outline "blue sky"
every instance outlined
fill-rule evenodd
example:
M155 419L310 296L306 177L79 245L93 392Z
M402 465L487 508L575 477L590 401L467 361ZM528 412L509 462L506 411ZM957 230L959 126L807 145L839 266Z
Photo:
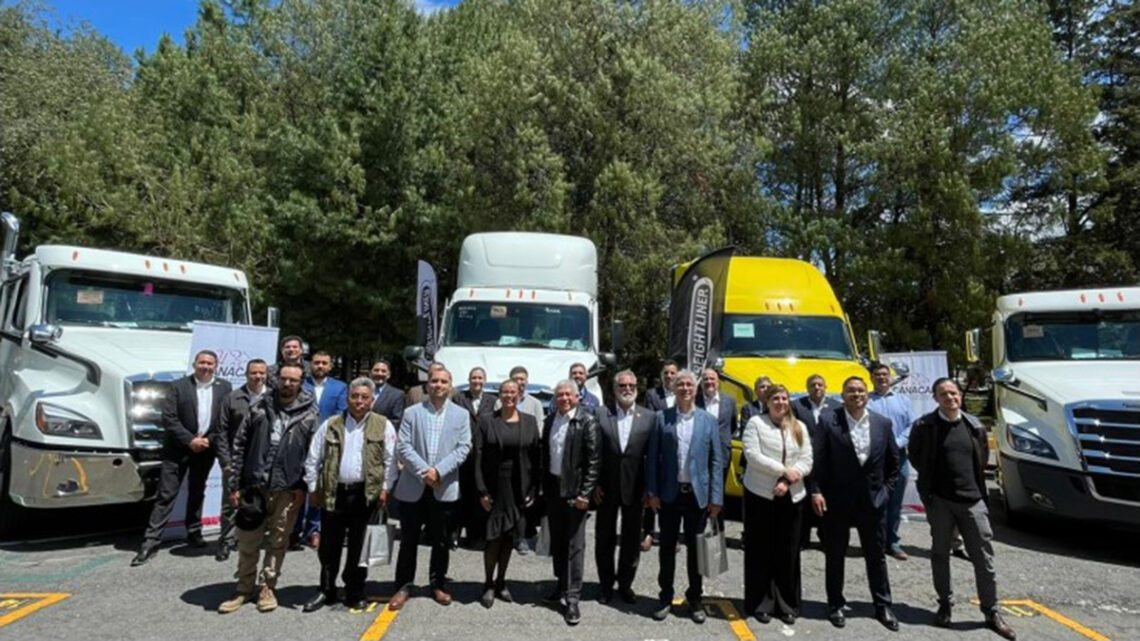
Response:
M196 22L199 0L44 0L47 6L54 9L58 21L63 24L86 21L97 31L116 43L129 54L141 46L148 52L153 51L162 34L167 33L182 43L184 31ZM414 4L421 13L430 13L455 5L460 0L415 0Z

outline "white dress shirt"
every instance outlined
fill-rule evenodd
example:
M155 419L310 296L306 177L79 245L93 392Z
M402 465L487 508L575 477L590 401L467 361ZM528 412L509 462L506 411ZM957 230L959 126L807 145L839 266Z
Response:
M480 395L471 399L473 409L477 415L483 398L483 394Z
M327 377L318 382L314 378L313 387L313 393L316 405L320 403L325 387L327 381Z
M671 392L666 392L665 397L665 403L667 408L674 408L676 400L675 394Z
M678 483L690 483L689 460L690 447L694 429L694 422L695 408L687 413L678 412L678 422L676 427L678 466Z
M566 439L570 420L574 418L577 409L573 408L565 414L557 413L553 420L549 443L550 467L550 473L556 476L561 477L563 456L566 448Z
M367 418L359 423L348 413L344 425L345 433L338 475L338 482L347 484L363 482L364 478L363 470L364 430ZM330 418L322 423L312 438L305 464L305 480L310 492L316 492L319 476L323 467L327 431ZM394 449L394 438L392 445Z
M197 401L197 436L202 436L206 434L209 428L211 417L213 394L213 378L204 384L200 382L195 378L196 393Z
M809 404L815 421L818 423L821 413L824 407L824 403L826 400L826 398L818 404L809 397Z
M857 420L848 412L845 410L846 417L850 428L850 434L859 463L863 465L869 457L870 445L870 412L865 410L861 419Z
M632 422L634 414L632 405L628 412L619 405L617 408L617 427L619 439L620 449L624 453L627 447L632 427Z
M715 418L719 419L719 406L720 402L719 397L719 392L713 396L704 398L705 404L704 409L708 412Z

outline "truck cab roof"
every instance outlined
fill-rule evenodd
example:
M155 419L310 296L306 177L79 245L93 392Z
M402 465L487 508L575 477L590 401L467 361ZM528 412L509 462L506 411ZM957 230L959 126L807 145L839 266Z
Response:
M1119 310L1140 308L1140 287L1108 287L1098 288L1016 293L998 297L996 306L998 315L1005 317L1024 312L1065 311L1090 311L1098 309L1110 309Z
M456 289L505 287L509 288L583 292L595 299L597 295L597 252L593 242L584 237L528 232L493 232L473 234L465 238L461 250Z
M24 262L35 261L44 267L52 269L76 269L125 274L212 285L246 290L249 286L246 276L241 270L181 260L115 251L74 246L52 245L40 245Z

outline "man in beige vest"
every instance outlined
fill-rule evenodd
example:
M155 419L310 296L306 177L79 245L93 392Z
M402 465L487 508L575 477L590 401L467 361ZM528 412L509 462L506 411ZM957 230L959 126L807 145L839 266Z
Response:
M385 481L390 436L394 437L395 431L383 416L371 411L375 388L372 380L362 377L352 381L349 387L348 409L344 413L331 416L320 427L312 439L305 465L305 476L311 503L322 508L322 535L318 552L321 565L320 592L303 606L303 612L311 612L338 601L335 576L340 568L341 553L347 537L347 552L342 576L345 586L345 605L353 609L363 609L367 605L364 592L367 569L358 566L367 523L373 511L387 504Z

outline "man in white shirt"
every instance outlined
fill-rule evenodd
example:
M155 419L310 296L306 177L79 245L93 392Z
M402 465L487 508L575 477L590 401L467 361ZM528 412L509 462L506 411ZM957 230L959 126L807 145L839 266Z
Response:
M311 505L322 507L322 535L319 548L320 570L320 592L302 607L307 613L337 601L336 575L340 567L341 552L347 539L347 551L343 575L345 586L345 603L349 608L362 609L367 606L364 593L367 569L358 567L366 525L373 510L387 504L387 481L388 445L397 430L383 416L369 411L373 403L374 382L364 377L351 381L348 411L330 417L318 429L311 441L305 465L305 479Z

